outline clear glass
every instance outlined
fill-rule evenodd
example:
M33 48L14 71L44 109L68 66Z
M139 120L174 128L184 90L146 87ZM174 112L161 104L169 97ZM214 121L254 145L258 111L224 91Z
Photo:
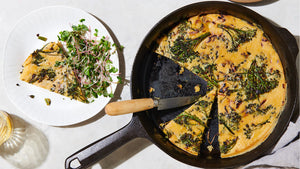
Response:
M39 130L22 119L17 116L13 115L8 115L6 112L6 116L1 116L0 123L1 138L0 141L4 141L0 146L0 156L2 157L11 164L16 167L22 169L33 169L40 166L45 160L47 156L49 150L49 146L48 141L44 134ZM11 124L12 130L9 131L7 126L5 127L4 121L8 120L2 117L8 116ZM5 114L4 112L0 110L0 114Z
M13 129L13 128L10 116L5 112L4 111L0 111L0 146L9 139L12 133Z

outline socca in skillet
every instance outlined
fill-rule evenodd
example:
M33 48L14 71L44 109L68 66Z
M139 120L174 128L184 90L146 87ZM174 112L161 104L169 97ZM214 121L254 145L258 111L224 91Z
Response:
M217 91L212 100L217 97L218 111L219 131L218 135L221 158L233 157L249 151L261 144L270 134L275 126L286 101L286 83L283 70L280 59L267 36L266 36L258 24L247 22L234 16L215 14L206 14L208 15L195 16L183 21L176 26L166 35L159 39L159 45L155 52L171 59L183 67L193 72L197 75L206 80L208 84L208 90L207 95L211 95L210 91ZM199 131L195 129L196 119L181 121L175 120L182 116L187 111L194 110L196 105L192 105L191 107L174 119L161 125L166 135L172 143L191 154L198 155L201 142L197 142L197 147L194 143L196 138L201 140L201 133L203 133L204 127ZM202 117L202 110L197 111L191 111L197 116ZM172 134L172 133L176 133L176 140ZM207 120L202 121L206 124Z

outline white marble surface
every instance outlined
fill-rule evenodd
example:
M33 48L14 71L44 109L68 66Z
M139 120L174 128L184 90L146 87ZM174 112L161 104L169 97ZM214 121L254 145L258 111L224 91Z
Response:
M4 47L10 31L21 17L36 9L47 6L60 5L65 5L80 8L97 16L107 24L116 36L121 45L125 46L124 54L126 69L126 80L130 79L133 61L139 46L147 32L163 17L172 11L178 8L193 2L198 2L202 0L182 0L178 1L172 0L90 0L15 0L7 1L1 0L0 11L0 65L2 66ZM30 119L13 105L7 96L4 90L2 78L2 67L0 68L0 108L23 119L41 131L48 141L48 147L46 160L37 168L44 169L59 169L64 167L64 162L65 158L87 145L117 130L127 124L131 120L131 115L126 115L115 117L109 117L102 111L94 117L82 123L66 127L54 127L38 123ZM169 168L177 169L192 168L191 166L184 164L173 159L154 145L148 141L143 139L136 139L122 147L103 160L102 160L91 168L117 168L121 169L148 168L154 168L158 169ZM267 0L261 5L250 5L249 8L268 18L283 27L287 28L291 33L299 38L300 32L300 0ZM121 96L122 100L130 99L130 87L128 83L123 89ZM15 168L6 160L0 157L0 169L11 169ZM299 151L294 149L294 153L298 155L295 159L299 161ZM300 167L299 164L291 162L293 166ZM299 121L296 130L299 130ZM288 153L292 151L282 151Z

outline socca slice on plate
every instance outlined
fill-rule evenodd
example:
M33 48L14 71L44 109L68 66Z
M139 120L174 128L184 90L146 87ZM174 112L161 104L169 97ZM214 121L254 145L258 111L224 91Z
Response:
M66 58L64 54L62 46L60 43L51 42L47 44L41 49L38 49L31 54L25 61L22 66L23 68L20 77L21 80L37 86L73 99L83 102L88 102L82 91L76 79L76 75L71 68L66 65L68 64L57 64L60 63L66 63Z

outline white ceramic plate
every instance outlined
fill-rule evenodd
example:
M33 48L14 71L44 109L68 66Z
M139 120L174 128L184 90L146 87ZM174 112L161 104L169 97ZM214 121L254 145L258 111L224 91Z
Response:
M78 24L80 19L85 19L84 24L91 27L92 30L97 29L99 30L99 36L108 36L110 41L113 43L112 39L104 26L94 17L83 10L64 6L52 6L36 10L23 17L16 25L9 36L5 49L3 65L4 81L7 93L12 102L24 113L32 119L45 124L56 126L65 126L81 122L90 118L100 112L105 106L111 98L99 97L92 103L86 104L63 96L35 86L19 80L20 72L22 69L22 65L25 60L33 51L42 47L48 42L54 41L58 41L57 35L64 30L71 30L71 25L75 25ZM114 66L119 69L119 62L117 52L110 57ZM37 39L37 34L48 38L47 42ZM46 106L45 98L51 98L51 106ZM115 92L116 84L112 84L111 91ZM113 81L117 82L117 77L112 75ZM34 94L34 98L28 97Z

